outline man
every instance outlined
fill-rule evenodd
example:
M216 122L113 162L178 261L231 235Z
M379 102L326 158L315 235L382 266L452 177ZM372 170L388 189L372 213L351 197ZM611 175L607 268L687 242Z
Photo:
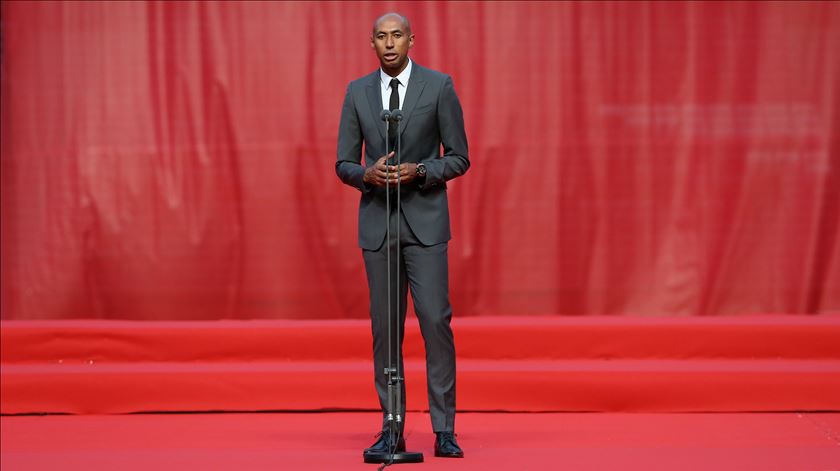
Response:
M375 383L383 413L382 431L377 442L364 452L379 454L406 450L401 432L396 444L392 442L384 412L388 401L387 378L383 373L390 358L397 358L402 373L402 349L407 291L410 287L426 350L427 382L432 426L436 434L435 455L443 457L464 457L454 435L455 401L455 348L450 322L452 311L449 303L447 250L450 231L446 181L464 174L470 166L461 106L450 77L412 62L407 55L415 40L408 19L396 13L387 13L375 21L370 40L380 62L380 69L349 84L342 109L338 139L336 171L342 182L361 191L358 238L366 268L369 290L373 340ZM385 156L385 124L379 115L385 110L401 109L401 165L395 166L393 151ZM389 358L388 345L388 271L386 262L389 254L395 275L398 263L400 279L391 285L391 304L399 304L399 340L395 335L397 322L392 322L393 349ZM388 136L391 150L396 144L395 122ZM396 210L396 184L400 182L401 211ZM386 223L390 225L391 245L386 244ZM386 196L390 193L391 212L386 211ZM396 234L399 229L400 254L396 252ZM401 399L404 411L405 397L403 385ZM364 143L365 164L360 163Z

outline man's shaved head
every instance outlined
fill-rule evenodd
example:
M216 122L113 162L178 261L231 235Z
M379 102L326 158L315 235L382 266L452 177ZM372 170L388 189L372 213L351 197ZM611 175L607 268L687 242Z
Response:
M370 40L372 48L376 51L382 70L392 77L396 77L409 64L408 53L413 46L414 36L411 31L409 22L407 18L397 13L386 13L375 20Z
M384 14L375 20L372 29L372 35L375 36L381 22L387 18L395 18L399 20L402 24L407 35L411 35L411 27L408 18L398 13L394 12L390 12Z

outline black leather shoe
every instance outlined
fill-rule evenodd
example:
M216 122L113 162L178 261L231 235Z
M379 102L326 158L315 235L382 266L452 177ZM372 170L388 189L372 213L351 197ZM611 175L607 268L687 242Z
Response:
M364 450L363 454L388 454L392 452L391 448L392 444L390 432L382 431L377 434L378 440L370 447ZM406 450L406 446L404 438L400 435L396 448L393 452L403 452Z
M454 432L436 432L435 451L435 457L464 458L464 453L457 443Z

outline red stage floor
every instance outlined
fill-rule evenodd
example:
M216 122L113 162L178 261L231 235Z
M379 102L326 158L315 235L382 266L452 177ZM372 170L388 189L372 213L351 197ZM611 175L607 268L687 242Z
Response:
M410 414L407 429L409 449L426 453L425 464L399 465L393 469L454 470L699 470L705 471L784 470L840 471L840 413L662 414L573 413L462 413L457 418L459 438L467 457L461 461L434 458L428 415ZM63 416L5 416L1 417L0 466L5 471L58 470L250 470L375 470L377 465L362 464L361 449L372 442L377 413L280 413L232 414L178 414Z

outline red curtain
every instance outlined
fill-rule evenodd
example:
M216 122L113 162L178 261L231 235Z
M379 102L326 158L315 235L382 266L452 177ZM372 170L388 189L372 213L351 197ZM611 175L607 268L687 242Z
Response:
M366 317L367 297L361 255L355 241L358 192L340 184L334 173L338 116L347 82L378 67L367 38L374 17L395 8L410 17L417 42L411 56L419 63L452 74L464 108L473 168L449 187L455 239L450 244L451 291L456 315L730 315L756 313L817 313L840 312L840 4L796 2L590 2L273 3L265 2L13 2L2 3L2 318L7 319L104 318L127 319L314 318Z

